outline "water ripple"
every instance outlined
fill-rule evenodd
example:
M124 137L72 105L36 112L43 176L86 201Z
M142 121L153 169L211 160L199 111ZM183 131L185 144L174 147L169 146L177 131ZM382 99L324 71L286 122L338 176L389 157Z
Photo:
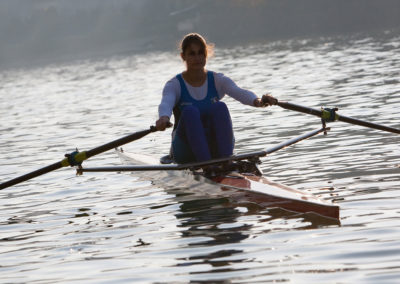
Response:
M264 172L273 179L338 203L341 208L340 224L310 214L296 214L277 208L263 208L255 204L235 203L211 186L193 183L184 175L179 178L165 176L157 182L127 174L92 174L76 177L70 168L56 171L0 192L0 249L2 282L56 283L110 283L199 282L204 281L245 283L286 281L304 282L383 283L396 282L400 274L398 263L399 246L399 225L400 153L397 136L337 122L327 136L318 136L268 156L262 165ZM4 180L34 170L62 159L65 152L90 149L132 132L148 128L155 121L162 88L165 81L182 70L183 65L178 55L171 53L148 53L53 65L32 69L19 69L0 72L1 154L0 179ZM230 48L216 48L216 56L209 61L209 69L226 73L242 87L250 88L260 95L270 92L280 99L311 107L336 106L341 114L394 127L400 128L398 110L400 106L399 36L388 34L383 37L345 37L282 41ZM318 118L273 107L255 110L227 98L234 124L237 152L261 150L321 126ZM152 134L127 146L128 150L155 155L169 152L170 132ZM114 165L120 163L112 151L86 161L87 166Z

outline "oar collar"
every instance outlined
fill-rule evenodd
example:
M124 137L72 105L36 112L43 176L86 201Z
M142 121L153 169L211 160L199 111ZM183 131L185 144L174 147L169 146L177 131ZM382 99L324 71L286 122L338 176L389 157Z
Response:
M339 115L335 112L338 111L338 108L321 108L322 114L321 113L321 118L326 122L333 122L339 119Z
M79 152L77 148L76 151L73 152L69 154L65 154L65 159L61 161L63 167L69 166L73 167L74 166L79 166L81 165L83 161L87 159L86 152L87 151Z

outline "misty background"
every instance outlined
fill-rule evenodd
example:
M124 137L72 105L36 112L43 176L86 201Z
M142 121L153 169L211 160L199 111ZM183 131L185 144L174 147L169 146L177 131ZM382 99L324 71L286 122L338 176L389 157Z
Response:
M400 25L400 1L394 0L236 0L120 0L0 0L0 68L21 67L58 62L137 52L176 49L179 41L184 34L195 31L201 33L210 41L222 46L291 38L331 36L339 34L362 33L383 33L398 32Z

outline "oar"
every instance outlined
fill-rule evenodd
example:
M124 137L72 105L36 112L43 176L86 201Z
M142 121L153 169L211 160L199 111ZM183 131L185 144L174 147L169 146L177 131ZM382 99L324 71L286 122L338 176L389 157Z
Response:
M0 190L17 184L39 176L61 168L63 167L80 165L83 161L91 157L133 141L137 140L149 134L158 130L152 125L148 130L139 131L124 137L92 149L87 151L80 152L76 151L65 155L66 156L63 160L21 176L0 184Z
M110 166L109 167L81 168L77 169L77 173L81 174L84 172L102 172L143 171L159 171L188 170L186 169L193 170L203 168L207 166L221 164L231 161L251 160L266 156L277 151L301 141L312 137L323 132L330 130L330 128L323 127L318 129L313 130L306 133L283 142L265 150L234 155L228 157L215 159L199 162L195 162L183 164L173 164L151 165Z
M390 127L369 122L349 117L337 114L336 111L338 109L327 109L329 108L319 110L299 105L294 104L287 102L283 102L277 101L277 105L283 108L300 112L317 116L328 122L331 121L336 121L336 120L352 124L366 127L384 131L393 133L400 134L400 130L395 128Z

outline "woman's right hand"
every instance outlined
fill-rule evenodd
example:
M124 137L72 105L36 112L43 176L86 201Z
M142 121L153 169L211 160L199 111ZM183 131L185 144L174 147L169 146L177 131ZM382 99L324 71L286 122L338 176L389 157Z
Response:
M173 126L172 125L169 120L169 117L167 116L163 116L159 118L156 122L156 129L160 131L164 131L167 127Z

